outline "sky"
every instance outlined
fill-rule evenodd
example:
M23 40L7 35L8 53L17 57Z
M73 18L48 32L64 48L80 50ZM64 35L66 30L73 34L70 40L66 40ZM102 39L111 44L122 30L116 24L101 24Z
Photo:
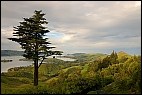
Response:
M46 37L48 37L53 46L56 46L56 50L60 50L64 52L64 54L81 53L101 53L110 54L113 50L117 52L124 51L130 54L136 54L141 55L141 1L1 1L1 50L22 50L19 44L15 42L9 40L6 38L11 38L13 35L13 26L18 26L20 21L24 21L23 18L28 18L33 15L35 10L43 10L41 11L47 15L44 16L49 23L46 25L50 31Z

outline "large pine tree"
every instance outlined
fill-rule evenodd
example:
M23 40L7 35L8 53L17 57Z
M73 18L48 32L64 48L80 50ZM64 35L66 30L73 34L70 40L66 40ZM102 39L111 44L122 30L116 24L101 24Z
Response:
M41 12L43 11L39 11L35 10L34 15L32 17L28 18L22 18L25 20L22 22L20 22L20 25L15 27L14 26L14 31L17 31L13 33L13 36L17 36L14 38L8 38L8 39L19 43L20 44L22 49L24 49L24 55L22 55L26 58L31 59L34 61L34 86L37 86L38 84L38 69L39 67L47 56L56 55L61 55L62 52L60 51L52 51L51 49L56 47L52 47L48 45L51 44L51 43L46 40L49 38L45 38L46 33L47 33L51 32L42 25L47 24L48 24L48 23L44 17L42 17L46 14L42 13ZM40 59L42 60L41 63L40 62L38 66L38 60Z

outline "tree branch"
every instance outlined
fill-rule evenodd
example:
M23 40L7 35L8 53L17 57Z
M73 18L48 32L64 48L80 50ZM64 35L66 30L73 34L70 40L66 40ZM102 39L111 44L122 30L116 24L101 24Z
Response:
M39 68L44 60L46 55L47 54L45 54L42 61L41 62L38 67Z

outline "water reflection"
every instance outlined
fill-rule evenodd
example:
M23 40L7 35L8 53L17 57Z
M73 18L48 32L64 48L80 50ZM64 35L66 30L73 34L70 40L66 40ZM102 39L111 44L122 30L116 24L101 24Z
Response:
M19 56L5 56L3 57L2 55L1 60L5 60L3 59L8 60L14 60L11 62L1 62L1 72L8 72L6 71L10 68L23 66L27 66L32 65L33 61L19 61L19 59L23 59L25 57ZM61 58L57 57L55 58L60 59L66 61L73 61L76 59L66 58ZM52 58L51 56L50 58Z

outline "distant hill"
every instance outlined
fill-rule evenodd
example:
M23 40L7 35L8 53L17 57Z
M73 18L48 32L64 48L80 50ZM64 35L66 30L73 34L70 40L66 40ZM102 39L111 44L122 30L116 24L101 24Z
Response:
M121 51L117 53L120 57L121 56L129 55L129 54L123 51Z
M119 58L126 57L130 57L131 55L123 51L121 51L117 53L118 57Z
M72 54L66 54L69 56L76 56L85 55L87 53L76 53Z
M24 51L20 51L12 50L1 50L1 56L22 56L24 53Z
M121 51L117 53L118 57L118 61L121 63L123 63L129 58L133 56L123 51Z
M92 61L102 59L107 56L107 54L97 53L91 53L93 54L87 53L76 53L72 54L67 54L67 56L73 57L78 60L75 61L81 62Z

